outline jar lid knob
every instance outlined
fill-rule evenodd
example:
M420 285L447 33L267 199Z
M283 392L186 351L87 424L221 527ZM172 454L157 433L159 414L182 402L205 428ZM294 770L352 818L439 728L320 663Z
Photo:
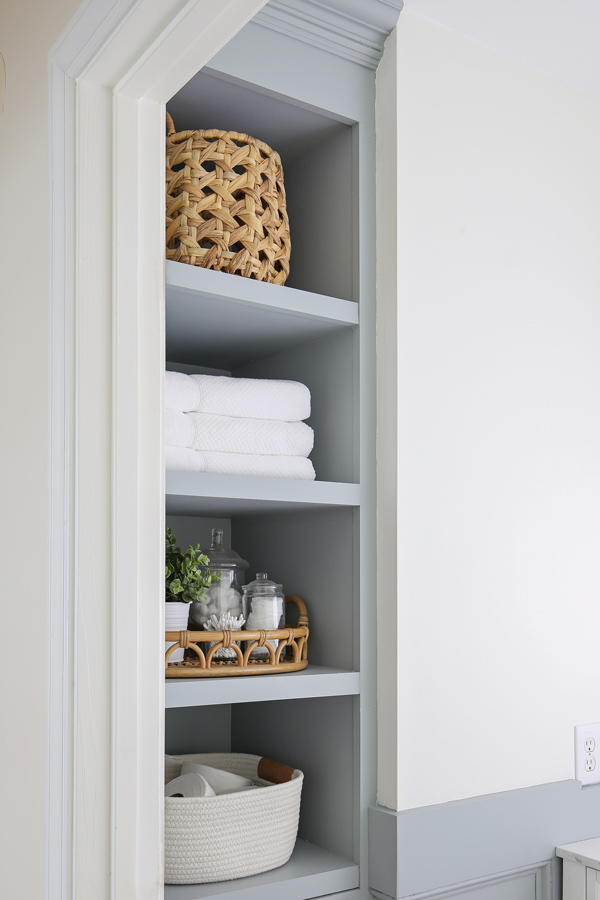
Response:
M213 528L211 535L211 545L210 549L223 549L223 529Z

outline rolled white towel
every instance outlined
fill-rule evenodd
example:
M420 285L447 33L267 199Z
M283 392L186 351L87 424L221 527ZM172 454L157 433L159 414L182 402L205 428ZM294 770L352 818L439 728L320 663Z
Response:
M166 446L166 469L171 470L179 470L228 474L251 475L255 476L309 480L314 480L316 476L312 462L304 457L296 456L264 455L203 451L198 451L188 448Z
M207 783L216 795L220 795L238 792L238 791L256 787L255 783L251 780L242 776L212 767L186 760L182 763L181 776L192 774L202 777Z
M200 392L197 383L190 378L187 374L176 372L167 371L165 379L165 405L167 409L172 409L184 412L193 410L197 408L200 398Z
M192 449L233 453L293 456L308 456L314 445L314 431L303 422L287 422L276 420L246 418L200 413L185 413L167 409L166 424L166 443L170 445L188 447Z
M182 373L166 372L166 407L186 412L202 412L220 415L289 421L302 421L310 416L310 390L299 382L269 379L251 379L226 376L194 375L189 376Z
M182 774L165 785L165 797L179 796L186 797L207 797L216 796L216 792L207 780L201 773L192 771L184 772L182 767Z

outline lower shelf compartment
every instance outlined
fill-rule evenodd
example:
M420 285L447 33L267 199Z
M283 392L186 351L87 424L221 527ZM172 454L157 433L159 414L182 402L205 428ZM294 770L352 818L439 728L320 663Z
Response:
M230 881L199 885L165 885L164 900L211 900L218 897L222 900L279 900L306 900L359 887L359 867L351 861L333 854L305 841L298 840L290 860L283 866L262 874Z

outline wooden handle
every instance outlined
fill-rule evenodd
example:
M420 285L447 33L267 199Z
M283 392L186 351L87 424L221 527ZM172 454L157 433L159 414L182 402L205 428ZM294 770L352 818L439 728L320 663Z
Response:
M259 778L268 781L279 784L290 782L296 769L274 761L267 758L261 758L257 771Z
M298 615L297 626L308 626L308 620L307 609L303 601L298 597L294 595L286 595L285 600L286 604L292 602L298 607Z

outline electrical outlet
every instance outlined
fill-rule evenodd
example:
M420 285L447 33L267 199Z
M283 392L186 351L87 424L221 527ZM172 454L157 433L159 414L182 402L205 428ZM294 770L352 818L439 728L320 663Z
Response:
M585 725L575 726L575 778L585 785L600 783L600 723L592 723Z

